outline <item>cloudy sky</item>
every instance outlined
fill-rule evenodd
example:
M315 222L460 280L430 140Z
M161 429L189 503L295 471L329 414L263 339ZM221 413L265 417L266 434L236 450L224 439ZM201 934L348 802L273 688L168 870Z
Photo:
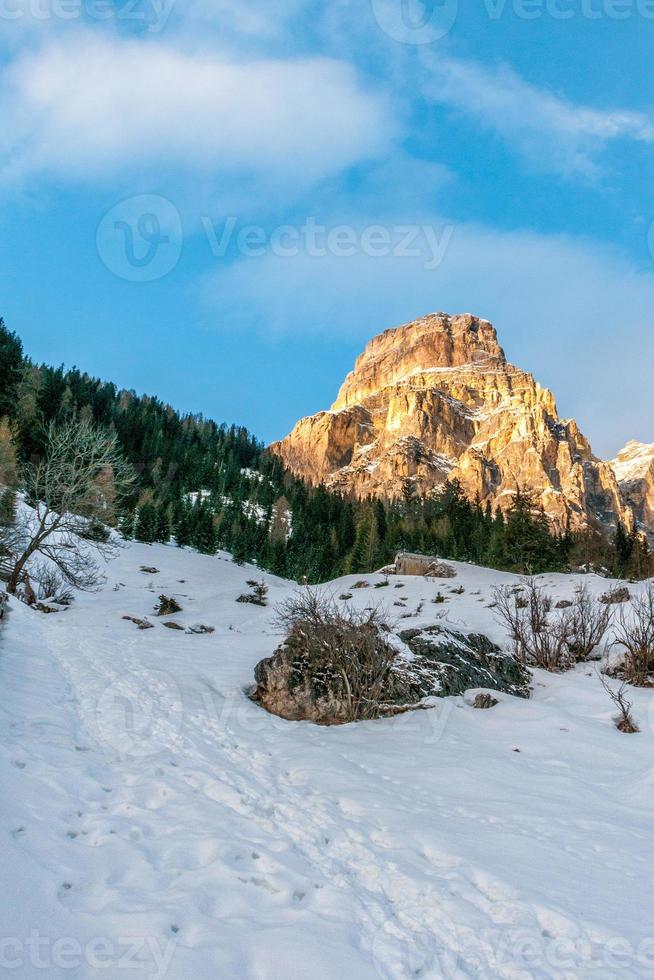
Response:
M222 421L245 423L265 441L284 435L298 417L328 406L364 343L378 331L431 311L472 312L493 320L509 357L555 391L561 414L575 416L599 455L610 456L630 437L654 442L654 192L652 182L654 155L654 1L634 0L276 0L0 0L0 312L35 359L77 367Z

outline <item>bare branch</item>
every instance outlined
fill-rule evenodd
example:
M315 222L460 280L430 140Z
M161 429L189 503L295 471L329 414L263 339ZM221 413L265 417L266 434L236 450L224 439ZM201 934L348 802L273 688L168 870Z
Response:
M627 685L625 681L622 682L617 690L611 687L605 675L599 674L600 681L604 689L619 710L619 714L615 720L616 727L621 731L625 733L635 733L639 732L639 727L631 714L632 702L628 701L626 695Z
M33 555L40 554L57 568L67 583L81 589L93 589L101 580L96 557L109 558L116 554L118 539L110 534L105 536L89 533L94 523L115 524L118 503L135 483L135 473L119 452L116 434L85 421L69 421L62 424L51 424L47 433L45 453L40 460L25 467L22 476L22 486L31 509L23 507L14 526L6 531L2 545L11 559L12 566L7 587L9 592L15 592Z
M654 583L650 581L643 592L635 596L629 605L625 604L620 607L616 624L614 644L624 650L624 663L622 669L626 680L638 686L654 686Z

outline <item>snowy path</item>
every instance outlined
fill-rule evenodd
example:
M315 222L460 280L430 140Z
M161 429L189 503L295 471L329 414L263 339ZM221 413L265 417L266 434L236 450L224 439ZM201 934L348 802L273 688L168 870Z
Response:
M0 912L2 967L13 977L153 977L243 980L334 978L654 977L653 874L654 760L649 698L641 691L635 708L644 732L631 738L614 731L606 698L589 667L559 678L538 673L533 701L506 699L492 711L476 711L461 699L390 721L327 729L273 719L251 703L244 692L256 662L275 648L270 611L235 604L253 570L174 549L130 546L109 570L109 587L98 596L81 597L67 613L45 618L17 606L0 640L0 768L3 790L0 812L6 903ZM465 595L451 597L446 610L451 621L493 632L487 593L499 574L459 565ZM162 628L140 632L121 616L149 614L159 592L176 592L185 611L174 619L216 626L211 636L191 636ZM427 582L404 579L409 610L437 590ZM266 576L274 603L293 586ZM563 596L575 582L551 575L552 588ZM140 564L157 565L159 575L143 575ZM434 606L426 605L423 621L434 621ZM369 603L370 590L361 590L355 601Z

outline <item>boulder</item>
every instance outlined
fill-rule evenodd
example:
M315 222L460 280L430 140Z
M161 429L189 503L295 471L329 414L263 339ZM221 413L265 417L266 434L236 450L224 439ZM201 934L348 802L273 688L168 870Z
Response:
M382 717L425 704L426 699L463 694L467 689L483 688L496 690L521 697L529 697L530 674L512 655L503 652L484 635L459 633L438 625L379 637L392 651L388 669L385 673L382 686L374 691L374 710L368 710L365 717ZM343 662L338 652L324 647L317 657L303 632L294 632L282 643L271 657L260 662L255 669L256 689L252 698L269 712L290 720L304 720L322 724L342 724L353 720L343 676Z
M622 604L630 601L631 597L630 590L626 587L616 587L600 596L599 601L604 604Z
M424 576L447 579L456 577L456 572L453 567L441 561L438 557L421 555L409 553L401 553L396 556L395 569L397 575L418 576Z
M473 702L472 707L478 709L486 710L495 706L500 702L490 694L485 692L482 692L477 694Z
M441 696L459 695L470 689L482 688L500 691L524 698L529 697L530 673L513 655L504 651L482 634L464 634L439 625L434 625L426 628L405 630L399 634L400 639L407 645L415 656L410 668L423 678L421 689L424 697L437 693Z

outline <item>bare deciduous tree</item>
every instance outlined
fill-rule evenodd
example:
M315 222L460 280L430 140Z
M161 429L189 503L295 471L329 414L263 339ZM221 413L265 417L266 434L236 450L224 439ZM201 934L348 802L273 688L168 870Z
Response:
M654 583L650 582L642 592L635 596L629 606L621 606L615 628L615 637L614 644L624 650L624 658L623 673L626 680L638 686L650 686L654 681Z
M52 423L47 432L43 458L24 467L20 482L28 507L22 507L14 525L5 529L5 548L11 558L7 591L14 594L33 555L38 554L53 564L68 584L81 589L92 589L99 581L97 556L112 557L119 546L112 535L105 541L87 537L91 522L115 523L117 504L136 479L131 467L124 459L118 447L116 435L87 421L71 421L60 424Z

